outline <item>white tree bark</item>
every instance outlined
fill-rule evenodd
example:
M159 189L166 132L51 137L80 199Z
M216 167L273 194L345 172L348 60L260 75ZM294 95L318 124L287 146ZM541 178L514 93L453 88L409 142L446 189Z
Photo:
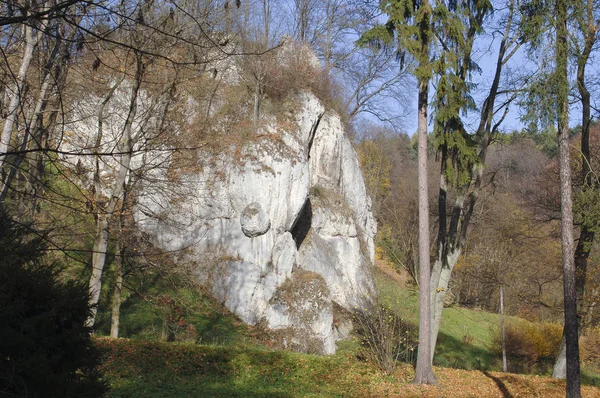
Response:
M447 266L443 265L441 260L437 259L434 263L431 274L430 292L431 296L430 302L431 304L431 345L432 349L431 356L433 358L441 323L445 299L447 294L452 271L458 260L462 250L458 249L449 253L445 259Z
M115 283L113 290L112 304L111 313L111 322L110 337L115 338L119 338L120 312L123 282L123 259L121 247L121 244L117 244L117 251L120 255L115 261L115 272L116 276Z
M114 214L115 209L123 194L126 181L129 171L132 154L132 127L137 111L138 95L140 87L141 73L141 61L138 55L138 60L136 78L131 89L128 115L123 128L121 143L118 147L120 154L120 165L111 190L111 195L105 208L98 204L98 211L95 238L92 259L92 273L89 284L89 302L91 309L90 315L86 322L86 326L92 328L95 322L102 283L102 275L106 260L106 253L108 245L109 223ZM99 167L97 166L95 179L97 187L96 192L97 199L101 193L99 181ZM98 137L102 136L102 117L100 113ZM114 92L116 86L111 90L110 97ZM102 112L103 106L99 111ZM105 101L104 105L109 101Z
M553 378L562 379L566 379L567 364L566 351L566 342L564 333L561 341L559 350L555 364L554 364L552 376Z
M32 60L34 50L37 45L40 37L34 33L33 28L29 25L24 25L24 33L25 39L24 50L18 74L14 83L9 89L10 102L6 111L6 116L0 137L0 170L3 169L6 159L6 155L9 149L15 123L17 119L18 108L22 104L23 98L23 92L26 81L26 76ZM2 188L0 191L4 191L4 185L6 181L2 181Z

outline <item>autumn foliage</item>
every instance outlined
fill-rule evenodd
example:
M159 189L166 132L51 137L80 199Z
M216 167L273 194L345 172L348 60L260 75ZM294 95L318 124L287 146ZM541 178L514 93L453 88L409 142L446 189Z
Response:
M535 370L544 373L550 369L557 355L562 335L562 326L558 324L548 323L532 323L524 320L514 319L506 323L506 348L509 371L520 373L526 372L531 373ZM500 358L502 355L501 333L500 329L495 329L493 333L492 349Z

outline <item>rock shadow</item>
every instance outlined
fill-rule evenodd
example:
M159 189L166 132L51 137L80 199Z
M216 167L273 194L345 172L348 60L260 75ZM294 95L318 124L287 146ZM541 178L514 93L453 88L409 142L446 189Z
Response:
M299 249L307 236L311 228L313 215L312 210L312 206L310 198L307 198L305 203L295 224L291 231L292 236L296 244L296 248Z

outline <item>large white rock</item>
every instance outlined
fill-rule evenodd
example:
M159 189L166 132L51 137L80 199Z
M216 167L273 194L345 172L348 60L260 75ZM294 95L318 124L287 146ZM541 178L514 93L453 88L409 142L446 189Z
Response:
M370 261L374 262L374 237L376 233L376 223L373 216L371 200L367 194L364 181L357 156L349 140L346 136L339 116L332 112L327 112L321 119L315 134L310 154L310 164L311 186L319 186L333 191L341 195L346 205L351 212L358 228L362 230L361 236L364 237Z
M292 116L297 128L287 131L273 126L257 131L257 138L221 154L200 153L198 159L205 162L198 173L187 173L179 177L186 194L176 199L160 191L138 198L139 210L136 217L143 230L154 238L157 245L168 250L185 250L188 261L197 264L197 276L224 305L249 324L260 323L275 331L281 345L301 351L331 353L335 351L335 337L333 318L333 303L350 310L371 300L374 289L372 273L373 243L376 227L356 155L339 119L334 113L328 112L314 95L305 92L298 94Z
M253 202L248 205L243 211L240 217L240 222L243 233L248 237L253 238L265 234L271 226L269 217L262 208L261 203Z

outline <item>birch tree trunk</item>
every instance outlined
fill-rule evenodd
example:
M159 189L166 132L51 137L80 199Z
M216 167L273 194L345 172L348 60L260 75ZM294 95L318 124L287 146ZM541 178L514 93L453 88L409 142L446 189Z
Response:
M109 223L114 214L115 209L124 191L126 181L129 171L133 148L132 135L132 127L137 111L138 96L142 77L142 66L141 54L136 54L136 77L132 85L129 101L128 115L122 131L121 143L118 147L120 153L120 166L114 181L109 200L105 208L98 206L96 230L92 259L92 273L89 284L89 290L91 313L85 325L91 328L94 326L102 283L102 275L106 260L106 253L108 245ZM101 137L102 132L101 125L103 117L99 116L99 136ZM99 167L97 162L96 179L99 190ZM97 197L102 193L96 190ZM105 101L104 106L109 101Z
M25 41L23 54L20 67L14 84L9 90L10 101L6 111L6 115L0 137L0 172L3 172L13 133L13 131L17 118L18 109L22 103L23 99L23 92L26 82L26 76L32 60L34 50L38 43L39 37L35 33L30 25L26 24L24 30ZM9 182L2 174L2 179L0 182L0 192L4 191Z

